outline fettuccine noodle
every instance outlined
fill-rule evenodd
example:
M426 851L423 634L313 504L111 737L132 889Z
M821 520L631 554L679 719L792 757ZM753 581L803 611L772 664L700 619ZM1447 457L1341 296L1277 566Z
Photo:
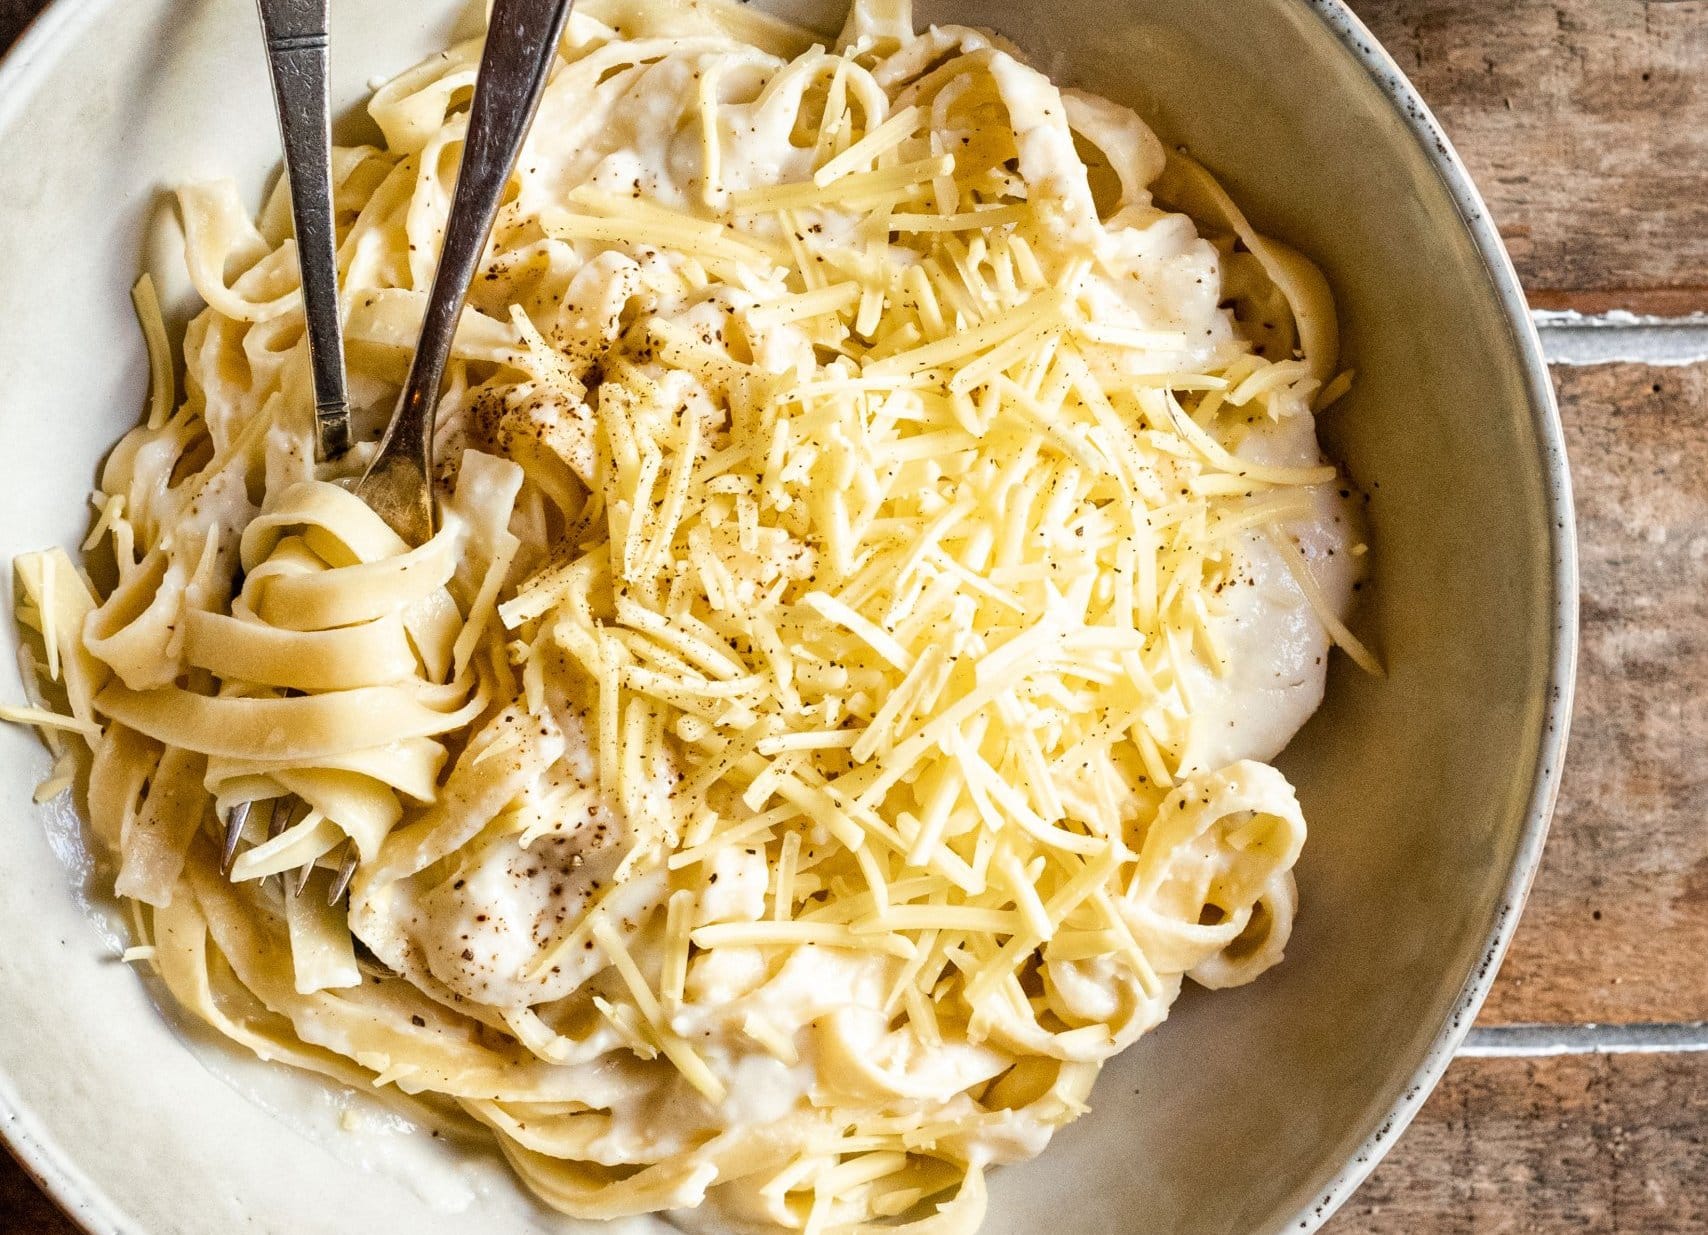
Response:
M1316 446L1313 410L1345 389L1327 282L1300 254L1258 233L1211 176L1114 103L1054 85L997 35L957 27L915 33L904 0L859 0L834 48L738 6L584 4L575 17L457 337L437 430L441 530L412 550L351 492L408 364L453 187L479 42L451 48L379 89L369 108L384 141L335 153L340 262L360 447L316 465L300 292L282 187L253 223L229 184L180 190L190 275L206 305L182 337L182 397L151 286L137 290L154 365L151 411L107 459L87 551L115 567L100 587L60 550L18 561L33 706L5 714L40 726L59 758L44 794L79 784L151 960L176 1001L247 1049L358 1088L391 1086L477 1120L545 1204L590 1219L707 1206L733 1229L957 1235L979 1227L990 1166L1029 1158L1086 1108L1100 1065L1164 1019L1187 977L1213 989L1249 982L1283 957L1305 818L1272 758L1319 702L1330 642L1375 665L1341 622L1360 556L1347 486ZM231 878L219 871L223 817L256 802ZM328 904L335 868L350 851L360 860L347 903Z

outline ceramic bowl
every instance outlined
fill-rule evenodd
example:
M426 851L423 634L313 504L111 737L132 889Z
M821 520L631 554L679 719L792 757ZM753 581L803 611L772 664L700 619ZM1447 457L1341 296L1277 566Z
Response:
M1405 1125L1452 1055L1495 973L1541 851L1562 752L1572 682L1575 584L1569 481L1549 381L1510 263L1465 171L1401 72L1338 0L920 0L922 18L999 25L1053 75L1131 103L1220 174L1261 226L1316 257L1337 290L1356 392L1325 420L1326 441L1370 496L1373 574L1358 622L1388 666L1380 680L1336 663L1324 708L1283 758L1313 827L1298 873L1303 908L1284 966L1242 990L1183 999L1172 1017L1104 1072L1089 1115L1065 1131L1039 1161L997 1174L987 1230L995 1235L1310 1231L1349 1193ZM161 1235L564 1231L485 1154L412 1133L382 1108L248 1060L161 1014L144 979L116 959L121 939L69 807L28 805L48 760L28 733L0 731L6 862L0 918L0 1125L17 1155L91 1232ZM154 271L179 322L191 310L166 191L183 180L234 173L255 202L276 166L276 136L252 3L247 0L58 0L19 43L0 75L0 556L81 538L97 462L143 407L147 365L126 292L141 269ZM338 0L333 37L336 105L352 116L369 83L441 47L474 16L462 0ZM840 0L786 0L788 15L834 30Z

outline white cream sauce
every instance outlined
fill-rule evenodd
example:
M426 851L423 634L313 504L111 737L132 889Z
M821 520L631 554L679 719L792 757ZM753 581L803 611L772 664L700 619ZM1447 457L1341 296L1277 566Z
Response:
M591 1154L618 1163L691 1145L705 1133L775 1123L818 1103L857 1103L897 1094L949 1114L970 1104L961 1095L1011 1062L1001 1051L959 1043L928 1047L910 1027L893 1031L881 1009L898 964L887 956L799 947L772 973L761 951L726 947L699 957L689 974L688 1002L670 1020L730 1091L714 1108L673 1072L665 1082L612 1086L611 1125ZM555 209L580 184L689 211L730 191L809 178L813 150L793 144L794 111L756 98L764 79L782 63L756 51L737 52L708 48L635 65L633 50L587 57L573 72L620 74L622 92L555 89L546 96L519 180L524 215ZM577 991L605 966L596 950L576 951L540 979L524 976L540 949L587 913L635 837L631 826L602 807L589 807L524 847L520 834L495 823L452 872L433 868L352 910L358 936L382 961L433 989L502 1009L540 1008ZM1123 185L1114 227L1103 226L1081 175L1068 115L1104 145L1142 152L1145 165L1160 168L1161 148L1128 112L1061 92L1033 70L999 52L992 72L1019 134L1019 169L1035 202L1051 203L1046 242L1096 256L1082 293L1096 323L1155 336L1131 372L1201 371L1225 363L1242 348L1221 296L1216 253L1186 218L1152 209L1142 184ZM1187 765L1206 768L1276 754L1321 701L1329 641L1282 559L1259 535L1240 544L1237 571L1214 620L1231 668L1219 678L1201 663L1188 676L1193 718ZM505 765L503 775L473 777L483 801L463 801L453 773L441 814L483 820L548 804L595 779L589 734L569 708L537 730L510 716L518 740L488 757ZM646 265L675 260L667 253L636 260L607 253L575 275L567 298L583 309L579 341L590 357L614 339L629 305L716 330L740 311L741 297L663 305L647 288ZM1329 485L1316 491L1312 513L1289 527L1333 604L1344 608L1357 572L1349 505ZM712 860L718 882L696 905L695 924L758 920L763 915L768 874L763 856L727 850ZM1313 465L1320 459L1310 412L1304 409L1247 436L1236 448L1247 458L1272 464ZM1117 1018L1115 986L1094 962L1053 967L1050 978L1068 1008L1091 1024ZM975 1159L1004 1162L1037 1154L1055 1127L1018 1114L967 1135ZM775 373L812 372L813 349L797 328L748 326L757 363ZM717 73L720 159L715 185L707 182L698 133L697 95L706 74ZM625 885L612 911L624 927L653 917L665 892L661 875ZM1167 998L1125 1010L1119 1038L1127 1042L1166 1015ZM657 374L686 386L682 402L715 428L716 403L684 373ZM386 1119L352 1114L365 1145L378 1146L400 1134ZM847 235L854 219L823 209L805 215L829 236ZM943 31L920 54L989 41L973 32ZM749 1032L757 1024L797 1056L779 1060ZM592 479L591 425L579 424L581 471ZM781 226L766 215L740 224L775 239ZM241 494L232 494L228 518L209 510L210 523L247 515ZM440 1202L466 1205L470 1193L448 1181ZM476 758L497 740L472 745L464 760Z
M1188 685L1192 700L1191 736L1184 765L1209 770L1247 758L1267 763L1277 755L1322 703L1332 642L1280 551L1262 533L1247 533L1239 543L1232 583L1221 592L1222 612L1212 617L1229 666L1221 677L1202 661L1192 662ZM1359 494L1339 480L1310 489L1310 514L1288 521L1281 530L1299 547L1320 590L1338 615L1346 614L1361 575ZM1257 426L1237 447L1236 454L1257 464L1311 467L1323 461L1311 412L1302 408L1277 423Z
M910 1028L892 1031L880 1010L897 965L887 957L802 946L772 972L759 949L721 948L699 956L689 973L688 1000L670 1022L727 1084L730 1096L714 1109L676 1075L617 1101L599 1152L615 1160L724 1129L766 1124L817 1103L866 1101L900 1092L925 1105L947 1103L1007 1065L1002 1052L961 1043L928 1048ZM575 71L618 74L625 89L588 99L566 88L548 93L520 176L523 213L554 209L580 184L691 212L731 191L807 179L813 151L792 141L794 110L755 98L779 62L758 51L679 50L638 66L634 52L594 53ZM1069 116L1099 144L1126 152L1153 176L1163 162L1160 146L1130 112L1084 96L1063 96L1044 76L999 52L992 72L1019 134L1019 169L1033 201L1052 203L1046 242L1096 257L1081 286L1094 322L1151 335L1150 350L1129 360L1134 374L1214 369L1245 349L1221 298L1217 253L1186 217L1154 209L1143 184L1124 184L1107 226L1084 183ZM543 944L583 914L632 838L624 823L596 810L524 850L513 835L494 834L450 879L410 889L362 920L362 937L388 964L428 973L452 992L500 1007L534 1007L569 995L603 965L596 951L570 957L542 983L520 976ZM1321 701L1329 641L1275 548L1253 533L1238 545L1238 564L1214 622L1231 668L1221 677L1199 662L1188 673L1193 721L1186 764L1204 768L1276 754ZM591 358L616 337L625 307L634 303L698 330L724 330L749 302L778 288L714 289L699 301L665 301L648 288L647 265L678 260L666 251L634 259L605 253L575 275L567 298L583 311L579 347ZM1289 526L1327 595L1344 608L1356 575L1350 510L1331 484L1314 492L1312 513ZM1119 1021L1119 1038L1128 1042L1166 1016L1167 998L1120 1010L1113 984L1094 962L1052 967L1051 982L1086 1023ZM769 873L762 853L727 849L711 860L717 878L695 907L695 925L756 920L763 915ZM572 780L591 783L592 755L585 729L562 711L548 750L520 755L510 798L525 805ZM1311 413L1300 406L1280 422L1247 431L1235 449L1254 462L1298 466L1320 462ZM812 373L812 346L796 327L742 321L758 364L774 373ZM1053 1128L1017 1117L969 1137L980 1157L1007 1161L1037 1153ZM699 135L698 90L710 74L721 99L717 183L706 180ZM681 402L716 430L716 403L693 377L659 367L654 377L681 385ZM660 903L661 882L629 894L623 920L639 922ZM848 235L856 218L831 209L803 213L826 236ZM974 31L937 32L930 48L987 45ZM796 1053L794 1063L776 1058L748 1032L754 1024ZM757 214L735 224L776 240L783 235L774 217Z

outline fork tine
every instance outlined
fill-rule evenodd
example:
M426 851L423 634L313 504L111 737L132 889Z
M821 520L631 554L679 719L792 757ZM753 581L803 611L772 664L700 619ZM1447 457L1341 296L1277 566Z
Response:
M274 798L266 804L266 839L271 840L285 830L285 813L279 807L285 804L283 798ZM261 888L266 891L266 885L273 882L273 875L262 875L261 880Z
M292 892L293 897L300 897L303 893L316 866L316 862L312 860L303 864L296 873L295 883Z
M347 841L345 845L345 854L329 893L328 903L335 905L345 894L357 868L359 855L353 841Z
M281 876L281 887L294 896L300 896L307 884L316 864L316 860L310 860L297 869L293 890L288 876ZM302 822L312 808L306 800L299 798L292 798L288 809L285 814L285 825L280 828L281 832Z
M272 799L267 834L269 840L275 839L285 831L289 821L289 815L295 810L294 799L286 797ZM288 885L283 875L278 875L281 894L288 894ZM275 877L270 875L262 878L261 885L264 889Z
M226 828L221 857L221 874L229 878L236 859L238 846L253 805L253 801L243 801L232 807L226 814Z

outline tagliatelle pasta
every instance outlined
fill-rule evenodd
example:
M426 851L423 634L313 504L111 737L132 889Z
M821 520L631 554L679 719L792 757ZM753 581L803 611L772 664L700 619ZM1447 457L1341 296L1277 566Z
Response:
M530 1190L563 1213L599 1219L704 1206L730 1229L960 1234L980 1226L990 1167L1030 1157L1087 1108L1100 1065L1163 1020L1187 978L1214 989L1249 982L1283 957L1306 821L1272 758L1319 703L1331 643L1376 667L1342 622L1360 557L1349 488L1316 446L1314 410L1346 387L1326 280L1297 252L1259 234L1211 176L1116 104L1053 84L996 34L950 26L915 32L904 0L859 0L833 47L737 5L585 3L574 18L458 332L436 434L441 531L412 550L351 492L408 365L453 185L480 44L456 46L381 87L369 107L384 142L335 152L339 255L359 445L345 460L316 464L298 277L282 187L253 223L229 184L181 189L189 272L206 305L184 333L182 397L151 285L136 295L153 359L151 412L106 461L86 571L59 549L17 561L30 705L0 714L39 726L58 759L44 795L80 786L138 924L138 949L181 1005L247 1049L358 1088L393 1087L486 1128ZM220 872L222 819L255 802L230 878ZM327 903L340 860L359 860L347 903Z

